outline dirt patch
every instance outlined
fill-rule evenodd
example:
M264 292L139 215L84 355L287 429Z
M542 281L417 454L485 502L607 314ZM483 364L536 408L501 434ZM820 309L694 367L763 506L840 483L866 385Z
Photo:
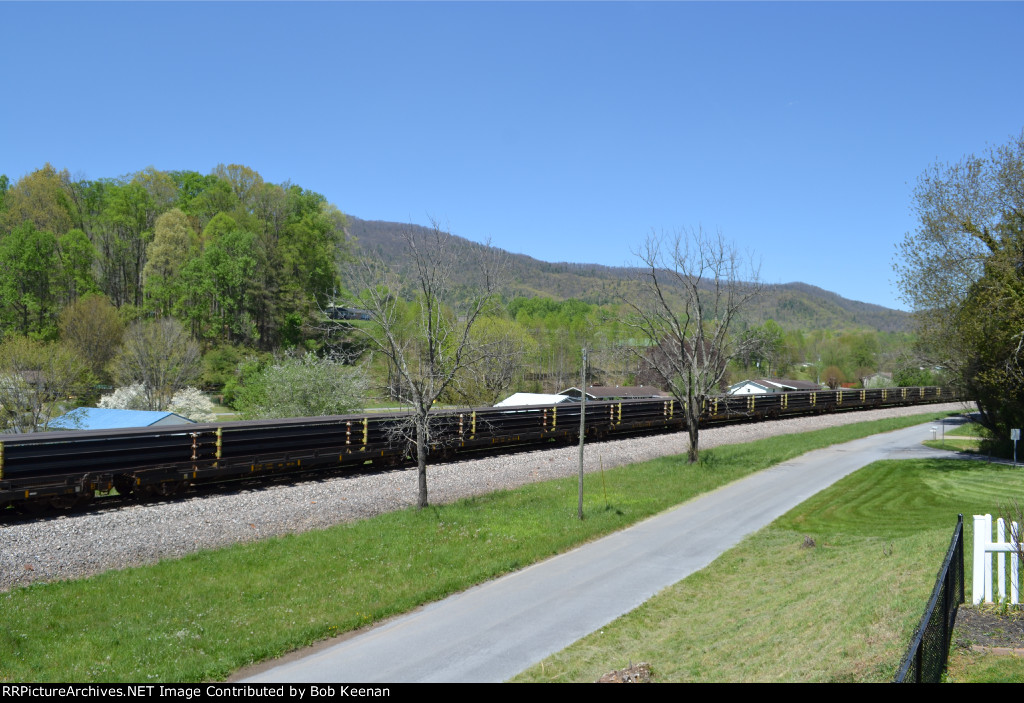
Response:
M597 682L600 683L648 683L652 682L652 676L649 664L642 662L623 669L611 672L602 676Z
M971 606L963 605L959 609L955 625L953 639L955 646L970 649L982 649L987 651L1013 653L1019 656L1024 654L1024 610L1017 608L1008 609L992 606Z

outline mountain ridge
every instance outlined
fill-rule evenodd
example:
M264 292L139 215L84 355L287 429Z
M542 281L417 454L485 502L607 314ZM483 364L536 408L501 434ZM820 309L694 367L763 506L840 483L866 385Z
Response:
M751 313L754 318L773 319L785 328L810 330L871 329L883 332L908 332L912 326L912 318L909 313L874 304L847 299L836 293L802 282L771 284L763 283L766 294L759 299ZM631 288L636 269L591 263L547 262L525 254L518 254L499 249L508 257L510 279L507 294L527 297L544 296L560 300L574 298L596 305L618 304ZM403 270L408 263L401 234L405 231L431 231L429 227L376 220L365 220L349 214L347 230L362 250L378 254L387 265ZM488 246L448 232L457 247L483 247Z

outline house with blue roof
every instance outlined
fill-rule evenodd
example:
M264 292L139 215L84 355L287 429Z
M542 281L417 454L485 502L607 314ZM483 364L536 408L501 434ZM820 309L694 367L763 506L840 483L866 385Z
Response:
M95 430L156 427L190 424L196 424L192 420L169 411L150 411L81 407L54 419L49 426L51 430Z

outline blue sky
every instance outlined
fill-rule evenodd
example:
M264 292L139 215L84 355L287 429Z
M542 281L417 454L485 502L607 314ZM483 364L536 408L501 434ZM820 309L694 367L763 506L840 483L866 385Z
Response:
M613 3L326 3L0 3L0 46L4 59L0 131L0 171L15 180L48 162L86 178L116 177L146 168L210 171L219 163L245 163L273 183L288 180L323 194L343 211L359 217L425 224L434 217L459 235L545 260L625 264L646 234L698 226L715 230L760 257L766 282L805 281L854 299L900 308L891 266L896 244L914 225L911 196L916 179L932 162L950 162L1005 142L1024 128L1021 39L1024 3Z

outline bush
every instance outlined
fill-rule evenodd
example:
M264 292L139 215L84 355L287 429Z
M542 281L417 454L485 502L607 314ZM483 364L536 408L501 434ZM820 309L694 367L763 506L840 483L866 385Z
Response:
M288 356L254 373L243 371L243 385L234 392L234 406L243 417L251 419L322 416L342 414L361 409L367 384L364 370L360 367L346 365L332 358L319 358L310 352L302 356Z

